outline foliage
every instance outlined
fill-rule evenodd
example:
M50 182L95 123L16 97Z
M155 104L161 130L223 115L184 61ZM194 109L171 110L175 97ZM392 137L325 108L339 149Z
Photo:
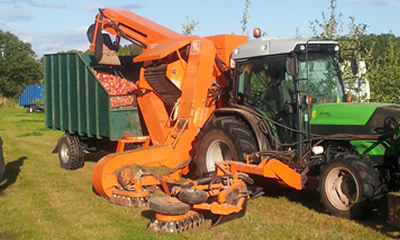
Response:
M400 104L400 90L398 87L400 84L400 39L392 34L370 35L365 35L368 26L365 24L355 24L355 17L351 17L348 26L349 33L343 35L343 23L341 20L342 14L336 14L336 0L330 0L330 14L328 18L324 12L322 12L322 21L315 20L310 23L315 37L327 39L343 39L347 41L340 42L341 49L349 49L354 52L350 54L345 54L343 50L344 62L342 65L344 76L348 83L348 90L352 93L356 94L369 83L371 94L371 101L398 103ZM357 76L352 76L349 63L351 57L356 58L359 63L366 62L366 72L359 68L359 72ZM359 83L355 84L356 79Z
M71 49L73 50L64 51L60 51L56 53L58 54L62 54L75 53L81 55L92 55L90 54L86 54L84 53L89 53L94 51L88 50L84 52L79 50Z
M296 39L300 39L303 38L300 33L300 31L299 27L296 27L295 33L295 37Z
M251 2L250 0L245 0L245 8L243 13L242 18L240 22L242 25L241 30L242 28L242 32L243 36L244 34L248 35L247 27L248 21L251 17L250 13L249 15L249 10Z
M15 100L3 97L0 96L0 107L16 107L18 105L16 101Z
M363 74L360 68L358 74L354 75L352 71L352 60L355 59L359 62L364 61L364 57L361 55L360 48L363 35L364 36L368 26L365 24L357 24L355 21L355 17L349 17L348 33L344 35L343 27L344 23L342 20L342 14L336 12L337 4L337 0L330 0L330 5L328 9L329 13L329 17L325 12L321 12L322 20L315 20L310 22L310 26L313 32L315 38L328 39L334 39L339 41L341 51L342 61L340 64L348 93L353 94L352 99L356 99L359 101L369 100L359 94L363 88L367 87L367 83L364 72Z
M199 22L192 19L191 21L187 15L186 20L186 24L181 24L182 28L183 28L182 33L184 36L188 36L193 34L195 28L199 23Z
M143 50L140 46L133 44L126 44L128 45L123 45L119 47L118 55L121 56L139 55L140 54L144 51ZM62 51L58 52L59 54L66 53L76 53L82 55L94 55L94 52L91 50L89 49L85 51L74 50Z
M43 99L35 99L32 101L32 105L43 108L45 107L45 104Z
M328 9L330 13L329 17L326 16L325 12L321 12L322 17L322 21L318 20L314 20L310 22L310 26L313 33L316 38L329 39L335 39L339 38L340 35L343 30L343 23L341 19L342 15L342 14L337 15L336 10L336 0L330 0L330 6ZM318 27L321 28L322 32L318 30Z
M344 72L344 79L348 79L348 86L350 93L357 96L352 96L352 99L356 99L359 101L365 101L369 100L367 96L360 95L363 93L362 89L367 87L367 83L368 84L365 72L365 69L360 68L360 64L365 61L365 55L361 51L361 47L363 36L365 36L366 31L368 26L365 24L355 24L355 17L350 17L350 21L348 26L349 32L347 36L343 37L345 41L341 44L341 48L350 50L350 54L345 54L345 58L346 64L343 65ZM353 75L351 67L351 59L356 59L358 63L358 72L356 76Z
M19 96L27 85L37 84L41 82L43 78L43 68L40 61L36 60L36 56L29 43L25 43L9 32L4 32L0 30L0 95L9 98L15 98Z
M400 103L400 49L400 39L395 37L392 35L382 35L376 39L368 52L367 59L367 76L370 81L372 91L371 92L371 99L374 101L383 102ZM375 38L375 36L370 36L371 38Z
M139 55L140 54L143 52L143 48L137 45L133 44L129 44L129 45L120 46L120 48L118 52L118 55L123 56Z

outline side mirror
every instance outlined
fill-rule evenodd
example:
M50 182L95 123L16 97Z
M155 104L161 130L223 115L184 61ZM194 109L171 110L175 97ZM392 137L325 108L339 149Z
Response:
M357 75L358 73L358 64L355 58L351 58L351 65L352 73L353 75Z
M297 78L298 74L298 65L296 55L292 54L294 55L289 56L286 60L286 69L287 73L295 78Z

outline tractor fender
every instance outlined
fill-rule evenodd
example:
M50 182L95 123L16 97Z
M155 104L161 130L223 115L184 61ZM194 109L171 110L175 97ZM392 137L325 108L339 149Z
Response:
M246 109L238 108L222 108L214 110L208 121L215 118L225 116L234 116L239 118L246 122L250 127L253 132L257 142L259 151L264 151L271 150L271 146L270 142L267 137L261 130L259 126L260 118L250 111Z

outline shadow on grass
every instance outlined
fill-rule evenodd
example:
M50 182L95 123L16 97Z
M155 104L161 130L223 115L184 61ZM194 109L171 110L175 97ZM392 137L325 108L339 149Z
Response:
M28 158L24 156L25 157L20 157L20 158L14 161L10 162L9 161L5 167L5 173L3 177L0 181L0 192L1 192L6 189L10 186L15 183L17 179L25 160ZM3 182L4 180L4 184Z
M107 152L88 152L90 153L85 153L84 160L86 162L97 162L103 157L111 153Z
M387 196L385 196L380 202L378 209L374 212L372 216L362 221L359 221L359 223L365 226L380 232L381 233L391 238L400 238L400 228L388 224L388 207Z
M327 215L324 205L321 203L319 193L318 191L306 190L299 191L278 183L277 181L263 178L259 178L256 176L252 176L255 180L255 185L262 188L264 192L263 196L275 198L284 197L290 201L299 203L304 206L310 209L320 213L326 213ZM372 215L362 220L354 220L359 224L372 229L381 233L391 238L400 238L400 229L392 226L388 224L387 198L385 196L380 202L378 209L372 213Z
M318 191L304 190L300 191L289 187L283 184L278 183L275 179L267 179L262 177L256 176L251 176L255 181L254 185L263 188L264 193L263 196L271 197L275 198L284 197L290 201L299 203L304 206L310 209L321 213L325 213L325 209L323 205L320 201L319 195Z
M144 209L141 213L141 216L147 219L151 220L155 219L156 215L155 212L149 209L145 210Z
M26 133L22 134L16 137L19 137L17 138L32 136L42 136L43 134L39 132L33 131L35 132Z
M103 157L111 153L112 152L86 152L84 155L84 161L87 162L97 162ZM58 154L58 149L59 141L60 141L59 139L56 145L55 145L53 150L52 151L53 154Z

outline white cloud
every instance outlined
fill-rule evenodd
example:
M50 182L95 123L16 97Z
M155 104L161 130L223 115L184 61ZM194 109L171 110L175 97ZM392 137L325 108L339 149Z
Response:
M38 48L41 52L47 52L45 53L54 52L61 51L59 50L63 48L64 44L65 46L64 42L60 41L56 42L51 41L47 41L42 43L41 43Z
M94 12L92 11L96 11L100 8L105 8L106 6L105 4L96 2L90 2L92 3L88 3L84 8L84 10Z
M32 7L43 8L66 8L66 6L49 2L41 3L37 3L36 1L32 0L0 0L0 4L4 4L13 6L15 8L24 8L28 6Z
M52 3L42 3L44 4L40 4L39 7L45 8L56 9L63 9L68 8L64 5L60 5Z
M74 47L73 49L81 51L83 51L83 52L89 49L89 42L85 43L79 45L76 45L75 49Z
M126 5L123 5L117 8L124 9L132 9L130 10L134 9L138 9L143 7L142 6L137 4L130 4Z
M368 4L378 6L385 6L396 7L400 7L400 1L398 0L345 0L350 3L364 4Z
M87 26L80 26L72 28L53 32L49 33L41 32L34 31L24 32L17 34L20 39L25 42L29 42L38 57L41 58L45 54L51 54L62 51L75 50L86 51L89 47L89 43L87 39L86 34Z
M33 36L31 35L23 35L25 36L21 36L20 39L21 41L31 43L33 39Z
M30 21L33 17L28 11L23 11L25 10L20 11L16 11L12 9L0 9L0 21L9 22L9 23L18 22L26 22Z
M88 28L88 26L79 26L81 27L76 27L72 28L69 30L67 32L68 36L69 34L80 35L85 35Z
M104 4L105 3L94 2L90 2L92 3L88 3L84 8L84 10L89 11L96 11L100 8L108 8L125 9L131 9L129 10L135 9L142 8L142 6L137 4L133 4L117 5L110 5L110 3Z

